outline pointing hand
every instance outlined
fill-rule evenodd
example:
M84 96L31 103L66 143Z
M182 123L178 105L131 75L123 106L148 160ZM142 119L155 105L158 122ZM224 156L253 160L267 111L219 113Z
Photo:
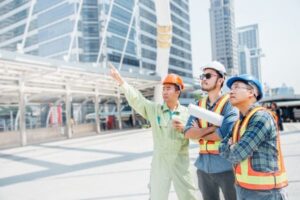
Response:
M124 81L117 69L110 63L108 63L110 70L110 74L113 79L120 85L121 85L125 82Z

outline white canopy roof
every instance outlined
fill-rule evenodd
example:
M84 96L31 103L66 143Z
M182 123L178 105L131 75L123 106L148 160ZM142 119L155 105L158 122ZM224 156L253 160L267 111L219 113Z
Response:
M118 93L118 87L114 81L109 77L109 70L99 66L95 66L91 64L86 64L70 63L62 61L43 58L35 56L0 50L0 105L18 103L19 93L22 89L27 97L27 101L41 103L55 101L66 94L71 94L74 101L75 100L81 100L98 95L101 97L117 97ZM128 83L140 90L144 90L144 92L151 91L154 86L160 83L160 77L156 76L151 76L139 73L130 73L122 72L122 75Z

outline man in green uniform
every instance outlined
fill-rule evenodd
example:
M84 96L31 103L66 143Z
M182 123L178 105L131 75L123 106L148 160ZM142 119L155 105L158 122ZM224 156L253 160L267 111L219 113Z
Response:
M195 193L195 189L191 174L189 170L189 152L188 154L189 143L188 139L185 139L183 134L178 134L183 132L184 127L189 115L186 107L180 105L178 99L182 90L185 88L182 79L177 75L169 73L163 82L163 91L162 93L164 101L163 105L148 100L137 90L124 81L116 69L110 64L112 77L120 86L121 90L125 95L128 102L137 112L150 122L152 129L154 149L151 167L150 182L150 196L151 200L167 200L171 184L173 181L174 188L179 200L196 200Z

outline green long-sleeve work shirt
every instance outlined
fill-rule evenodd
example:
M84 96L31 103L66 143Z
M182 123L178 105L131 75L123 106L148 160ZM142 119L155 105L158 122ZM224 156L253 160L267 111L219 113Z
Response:
M154 153L174 155L175 156L179 154L184 154L188 155L188 145L189 141L183 137L185 136L172 127L172 117L175 116L185 125L189 115L186 107L180 105L179 101L176 109L172 111L168 108L166 104L162 105L151 101L146 99L140 92L131 86L125 83L121 86L121 91L124 93L129 104L137 112L150 122L153 134L154 149Z

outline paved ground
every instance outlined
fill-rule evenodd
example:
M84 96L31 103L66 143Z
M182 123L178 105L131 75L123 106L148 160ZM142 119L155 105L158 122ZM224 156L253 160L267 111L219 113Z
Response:
M67 200L71 199L90 200L144 200L148 199L148 192L147 185L149 177L149 169L152 151L152 142L150 130L132 130L118 133L74 139L29 146L20 148L9 149L0 151L0 199L9 200L48 200ZM291 200L295 200L299 199L300 193L300 174L298 171L300 168L300 131L295 131L282 134L282 145L290 184L288 188L289 196ZM194 162L197 155L197 148L195 144L191 144L191 162ZM177 199L172 188L169 199L176 200Z

